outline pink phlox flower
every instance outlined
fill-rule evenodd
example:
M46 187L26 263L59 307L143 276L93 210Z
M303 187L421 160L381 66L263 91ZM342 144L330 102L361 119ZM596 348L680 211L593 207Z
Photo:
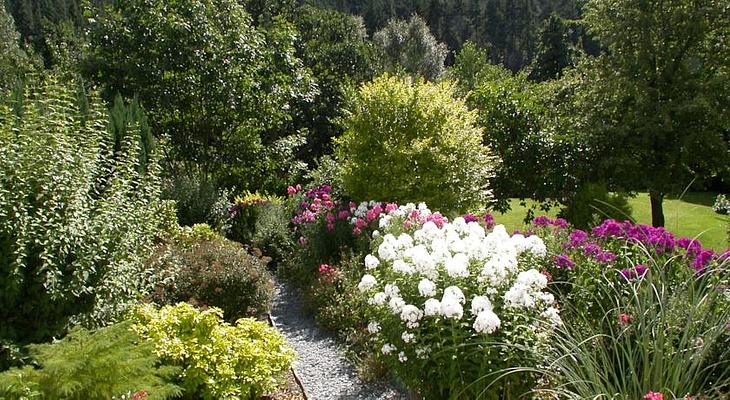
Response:
M397 204L395 203L387 203L385 207L385 212L389 214L395 211L399 208Z
M644 396L643 400L664 400L663 394L659 392L656 392L650 391Z

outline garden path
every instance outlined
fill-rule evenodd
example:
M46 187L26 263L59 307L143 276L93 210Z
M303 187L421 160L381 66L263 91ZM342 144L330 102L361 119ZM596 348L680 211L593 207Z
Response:
M305 314L301 308L297 292L284 283L276 282L274 304L271 315L275 325L297 352L298 356L294 369L302 383L309 400L336 400L340 399L365 400L398 400L407 398L402 392L387 383L379 382L364 382L359 378L353 365L343 357L340 347L333 336L321 330L310 315Z

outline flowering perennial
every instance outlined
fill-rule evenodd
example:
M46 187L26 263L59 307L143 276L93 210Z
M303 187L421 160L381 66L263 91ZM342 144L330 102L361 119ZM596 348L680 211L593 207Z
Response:
M490 233L478 217L457 218L450 222L443 215L429 210L425 204L398 206L372 207L364 214L379 212L378 231L374 232L371 253L365 257L366 272L357 287L366 297L372 319L368 326L375 348L403 379L414 379L418 384L439 385L429 379L428 383L412 373L430 365L431 375L435 369L445 369L444 374L459 370L462 381L454 377L441 385L456 385L462 389L475 382L474 388L487 386L489 382L477 382L483 374L494 370L524 349L536 349L552 327L562 323L553 298L546 290L548 279L534 267L535 261L547 256L546 246L538 236L508 235L503 225L496 225ZM508 337L514 343L525 345L519 350L485 344L491 341L499 342ZM449 388L429 388L429 393L450 393ZM365 209L355 210L355 218L359 218ZM480 361L485 357L491 361L486 364ZM474 365L482 365L476 370L470 370ZM479 352L474 351L477 347L485 349Z

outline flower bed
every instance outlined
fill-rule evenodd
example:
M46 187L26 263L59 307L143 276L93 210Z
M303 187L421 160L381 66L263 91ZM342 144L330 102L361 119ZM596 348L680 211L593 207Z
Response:
M284 275L304 290L305 297L319 322L342 335L364 365L382 365L410 388L428 398L513 398L530 391L551 397L558 389L586 395L624 394L632 398L667 395L674 385L654 386L634 382L622 389L592 387L582 392L563 377L551 375L568 349L580 347L566 332L589 331L623 343L633 354L656 354L662 360L703 368L713 382L727 382L716 367L730 341L717 327L730 303L722 288L729 283L727 271L729 252L717 254L688 238L676 238L664 229L609 220L588 231L572 229L565 220L537 217L526 231L509 234L488 215L468 214L451 219L423 205L365 202L357 204L334 197L331 186L309 189L289 188L290 226L297 249L284 266ZM649 345L634 345L659 340L654 329L642 329L654 323L667 328L667 338L682 332L687 337L705 332L708 344L698 360L672 360L670 354L685 354L689 342L669 341L661 354ZM637 359L618 361L617 346L603 348L618 363L603 373L607 380L622 381L640 370L626 369L624 361L638 369ZM682 319L676 316L680 302L692 302L694 309L708 312L691 329L681 330ZM681 375L688 394L702 394L713 385L697 381L697 375ZM658 382L674 372L667 369L656 374ZM581 369L575 379L589 379ZM707 293L707 297L695 298L696 293Z

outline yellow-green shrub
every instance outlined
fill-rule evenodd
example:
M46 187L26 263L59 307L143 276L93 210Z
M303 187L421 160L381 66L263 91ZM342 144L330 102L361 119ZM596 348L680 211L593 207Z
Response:
M174 306L166 306L158 310L151 305L139 306L132 318L135 322L134 329L140 336L155 342L157 355L165 362L182 367L179 384L186 390L186 395L199 397L203 399L252 399L274 389L282 376L290 367L295 353L286 343L284 338L274 329L261 322L251 319L240 319L233 326L222 320L223 314L219 308L212 308L202 311L186 303L181 303Z
M488 180L491 175L493 160L489 155L488 149L482 145L482 132L477 126L476 113L468 109L464 101L455 97L454 85L448 82L432 83L385 75L361 87L353 110L346 122L346 132L337 142L337 155L345 191L357 200L395 201L399 203L424 201L436 210L462 210L483 206L490 199Z

